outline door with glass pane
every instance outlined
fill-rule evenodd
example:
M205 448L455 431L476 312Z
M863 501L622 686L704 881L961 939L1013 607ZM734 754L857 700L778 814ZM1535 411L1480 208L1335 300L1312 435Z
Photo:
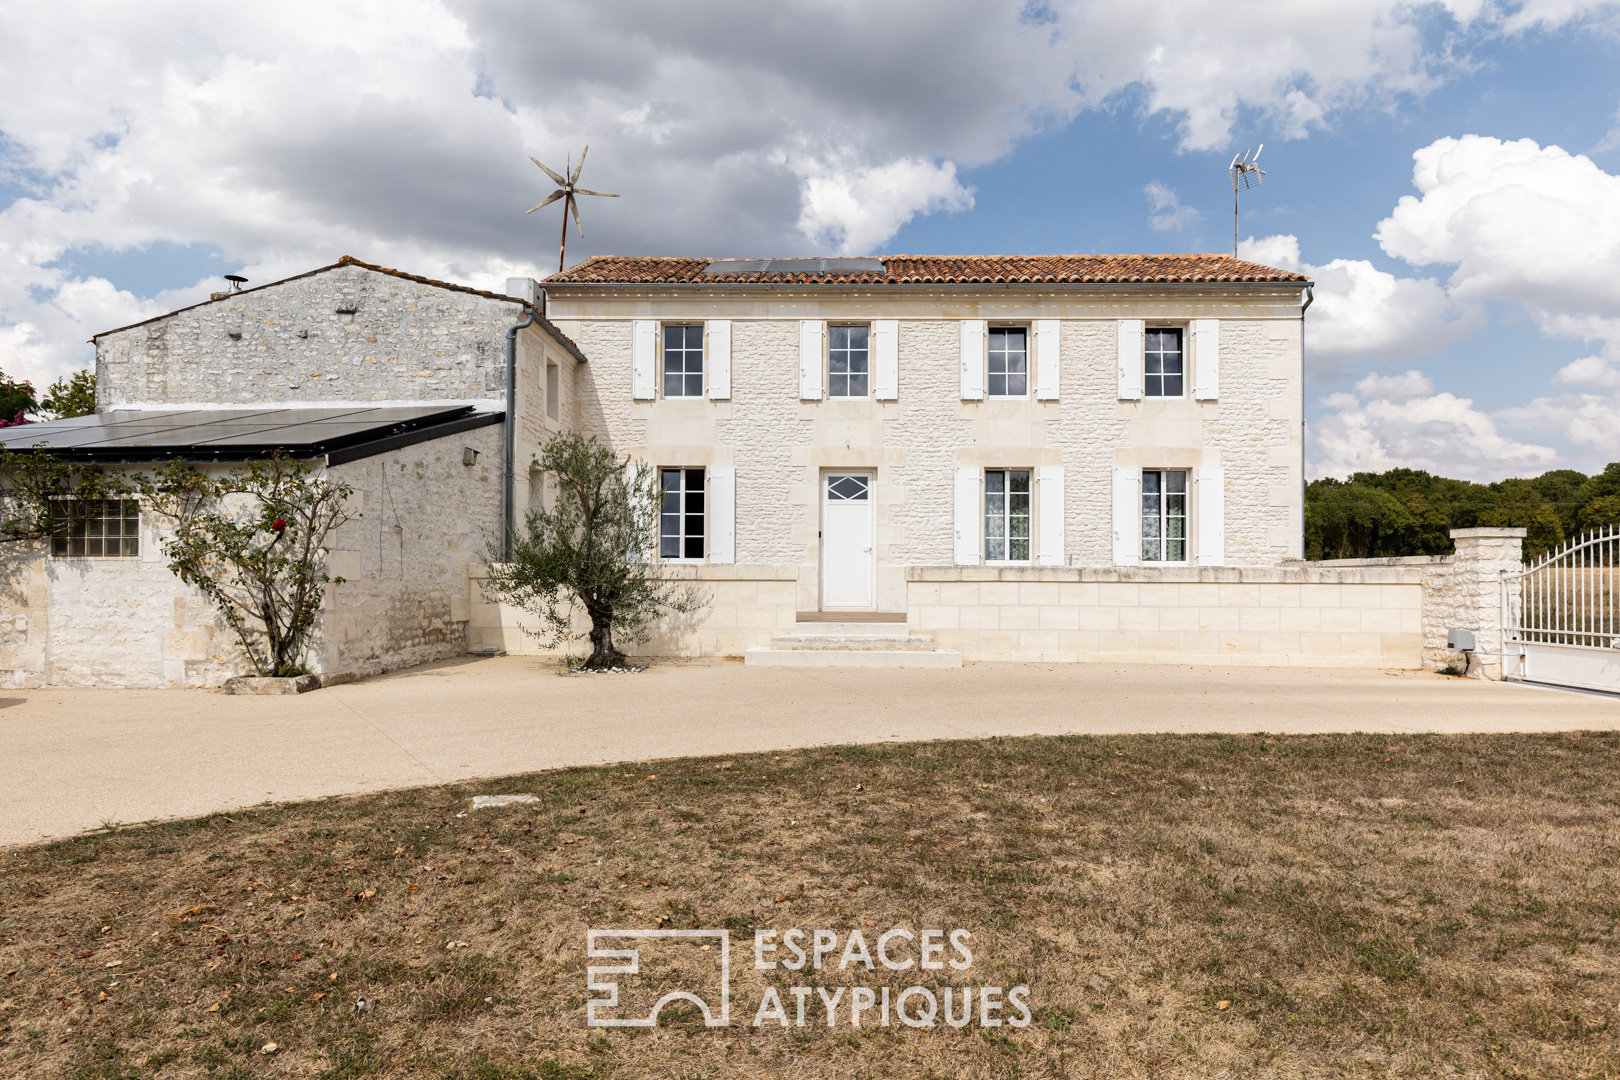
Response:
M822 552L823 573L821 605L823 609L872 609L875 601L874 518L871 474L839 472L823 475Z

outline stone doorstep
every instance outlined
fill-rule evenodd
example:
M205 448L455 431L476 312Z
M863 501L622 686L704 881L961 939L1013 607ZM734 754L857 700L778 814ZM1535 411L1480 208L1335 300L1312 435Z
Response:
M747 649L744 658L744 666L777 667L857 667L880 668L959 668L963 665L961 653L953 650L921 651L897 649L868 650L846 649L776 649L755 646Z
M795 633L772 635L770 648L778 650L866 651L932 651L935 647L935 640L932 634L816 634Z

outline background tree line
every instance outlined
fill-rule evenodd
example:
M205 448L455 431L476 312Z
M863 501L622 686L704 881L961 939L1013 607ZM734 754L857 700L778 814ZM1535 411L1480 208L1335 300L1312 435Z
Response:
M1591 476L1572 470L1554 470L1530 479L1516 478L1485 484L1439 477L1420 470L1399 468L1380 473L1357 472L1346 481L1328 478L1311 482L1306 489L1306 556L1308 560L1450 554L1454 548L1448 532L1454 528L1517 526L1526 528L1525 557L1535 557L1585 531L1604 526L1620 526L1620 461Z

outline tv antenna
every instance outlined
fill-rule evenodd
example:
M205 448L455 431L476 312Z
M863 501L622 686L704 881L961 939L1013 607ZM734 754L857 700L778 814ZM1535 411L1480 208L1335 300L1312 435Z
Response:
M532 156L530 160L549 176L559 187L540 203L526 211L528 215L562 198L565 203L563 217L558 270L560 274L564 268L568 217L571 212L579 235L583 237L576 195L586 195L608 197L620 197L616 194L579 188L577 184L588 149L588 144L582 151L580 162L571 165L565 158L565 175L560 175Z
M1234 232L1233 257L1237 255L1239 231L1239 197L1240 191L1259 186L1265 173L1258 166L1258 159L1263 148L1263 144L1250 155L1250 151L1246 150L1234 158L1229 168L1234 195Z

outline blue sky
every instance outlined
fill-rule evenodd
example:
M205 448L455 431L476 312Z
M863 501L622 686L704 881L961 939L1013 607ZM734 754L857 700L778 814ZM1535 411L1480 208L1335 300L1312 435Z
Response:
M594 253L706 254L1229 251L1232 201L1225 168L1235 151L1264 143L1265 185L1244 197L1245 255L1311 272L1320 283L1308 323L1310 470L1316 474L1405 465L1484 479L1620 459L1620 7L1609 0L1460 0L1418 5L1381 0L1285 5L1239 0L1143 0L1134 4L929 1L674 5L638 0L583 4L478 0L199 8L162 2L142 9L85 1L13 8L0 41L0 370L44 382L89 361L89 334L201 299L229 271L269 281L349 254L479 286L554 269L556 214L521 214L550 189L526 155L554 165L591 143L585 183L625 195L585 205L586 237L570 239L570 262Z

